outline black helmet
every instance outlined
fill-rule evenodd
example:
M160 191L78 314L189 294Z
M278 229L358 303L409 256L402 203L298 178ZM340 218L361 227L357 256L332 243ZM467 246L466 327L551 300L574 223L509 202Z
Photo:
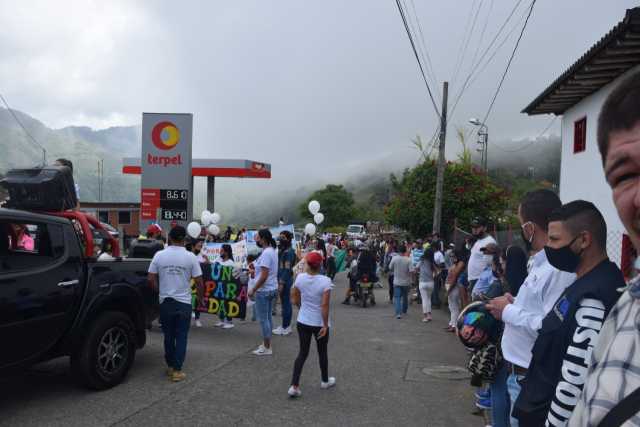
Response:
M466 347L479 348L490 342L495 344L499 335L499 323L489 312L484 301L478 301L468 305L461 313L457 320L458 335L461 341Z

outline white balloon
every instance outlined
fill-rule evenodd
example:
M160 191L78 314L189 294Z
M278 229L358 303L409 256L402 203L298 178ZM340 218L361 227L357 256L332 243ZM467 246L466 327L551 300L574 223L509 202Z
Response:
M201 230L201 225L197 222L192 222L188 224L187 229L189 236L195 239L199 237L202 229Z
M219 213L215 212L212 214L211 215L211 222L212 224L216 224L220 223L221 219L221 215Z
M205 210L201 213L201 217L200 217L202 224L207 225L207 223L206 219L211 216L211 212L207 210Z
M318 225L320 225L324 220L324 215L321 213L319 212L314 215L314 222Z
M304 229L305 233L306 234L312 236L310 235L315 235L316 231L316 227L314 224L310 223L307 223Z
M220 233L220 231L219 227L215 224L211 224L208 228L208 231L211 235L216 236Z
M317 214L320 210L320 204L318 201L314 200L310 201L308 206L309 212L313 215Z

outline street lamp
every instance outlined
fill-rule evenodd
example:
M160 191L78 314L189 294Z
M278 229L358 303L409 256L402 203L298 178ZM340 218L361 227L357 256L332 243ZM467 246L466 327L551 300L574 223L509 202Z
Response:
M488 173L488 129L487 125L476 118L470 118L469 123L475 126L479 126L478 135L478 143L481 147L481 167L484 169L485 173Z

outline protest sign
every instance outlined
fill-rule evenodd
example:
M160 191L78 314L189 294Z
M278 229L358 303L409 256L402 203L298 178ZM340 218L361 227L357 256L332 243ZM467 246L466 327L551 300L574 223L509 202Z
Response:
M241 284L239 280L233 276L234 266L225 266L219 263L213 264L201 264L204 286L202 299L198 302L196 297L198 294L195 284L192 284L192 299L196 311L212 314L217 314L232 318L245 318L246 314L247 296L247 284Z
M233 243L227 243L231 246L233 254L234 262L244 267L246 263L247 253L247 245L245 241L240 241ZM201 254L208 259L210 263L214 263L220 257L221 249L224 243L207 243L202 247Z

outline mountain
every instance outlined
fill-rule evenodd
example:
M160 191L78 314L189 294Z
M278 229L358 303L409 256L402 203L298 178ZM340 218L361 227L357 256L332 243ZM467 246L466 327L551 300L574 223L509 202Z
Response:
M68 127L61 129L51 129L29 115L16 110L12 110L30 134L46 151L47 164L51 164L58 158L67 158L74 163L74 177L80 188L81 201L98 201L98 161L104 160L103 200L117 202L137 201L139 197L140 179L135 176L126 176L122 174L122 157L138 155L140 148L140 130L139 126L123 127L114 127L102 130L93 130L87 127ZM30 167L43 164L43 151L26 134L7 109L0 108L0 150L3 154L0 158L0 173L6 173L7 169Z

